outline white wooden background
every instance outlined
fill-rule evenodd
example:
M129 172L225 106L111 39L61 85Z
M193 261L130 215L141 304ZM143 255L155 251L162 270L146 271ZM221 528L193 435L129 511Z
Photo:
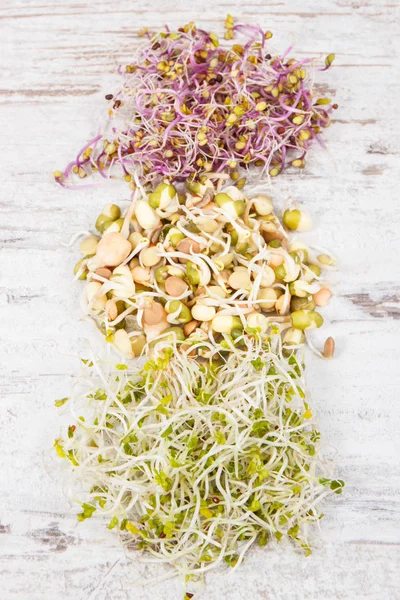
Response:
M328 153L314 152L305 172L287 173L274 183L274 196L283 203L289 194L306 203L317 224L311 238L336 251L342 263L338 295L325 312L328 321L319 341L329 333L337 339L337 359L329 363L309 357L308 379L313 407L317 410L326 451L335 453L339 475L348 482L344 495L326 501L320 536L316 531L313 554L308 560L289 551L255 550L236 574L226 571L208 577L206 590L197 598L211 600L275 600L400 599L399 448L400 414L399 410L400 272L399 138L398 3L394 0L317 0L289 1L253 0L143 1L111 0L1 0L0 11L1 252L0 257L1 416L0 421L0 597L4 600L137 600L181 599L178 580L156 581L166 572L127 560L115 537L97 518L76 526L75 509L66 501L59 466L52 460L52 442L60 427L60 414L53 406L53 399L67 395L79 367L77 357L89 337L99 342L88 323L79 321L78 286L71 285L71 269L77 258L77 250L60 245L74 232L90 226L104 203L128 198L125 186L108 184L87 192L62 191L51 182L51 170L62 167L95 130L96 116L105 105L103 96L119 61L129 57L137 44L136 33L143 27L168 23L174 26L193 19L210 28L221 27L226 12L274 31L273 45L282 51L294 39L298 55L336 54L335 68L318 76L324 95L335 93L339 105L335 125L327 131Z

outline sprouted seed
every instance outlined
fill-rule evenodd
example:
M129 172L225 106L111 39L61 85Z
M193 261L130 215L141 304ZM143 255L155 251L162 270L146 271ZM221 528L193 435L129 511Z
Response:
M233 186L223 186L226 182L210 174L195 185L190 181L183 186L161 183L150 195L137 189L132 203L124 215L116 205L107 205L96 221L97 236L91 235L82 241L80 247L84 256L74 268L75 278L87 280L86 311L95 321L109 343L127 357L137 356L143 352L150 354L157 341L172 332L176 333L183 347L192 346L192 356L198 354L197 342L218 339L224 334L236 337L244 328L257 330L265 336L277 322L282 332L291 328L303 331L321 327L324 318L314 309L328 305L331 295L325 272L334 269L334 259L319 249L315 250L298 241L289 239L288 230L275 213L272 200L267 194L247 199L245 191ZM283 214L298 213L300 223L304 214L294 205ZM291 335L284 336L286 345L291 343ZM105 229L103 215L107 218Z
M135 173L144 185L166 178L171 182L199 176L210 171L228 174L234 181L241 182L239 170L253 165L274 178L288 165L301 169L305 167L308 150L315 140L322 141L322 133L330 124L330 112L338 106L328 98L320 98L314 91L315 59L290 57L291 46L282 54L275 55L270 45L271 32L262 30L260 26L236 24L230 16L226 22L225 42L221 46L217 34L200 29L192 22L174 32L168 28L155 33L145 32L146 40L134 60L119 70L123 81L119 90L106 96L109 105L108 120L101 133L83 147L75 160L71 161L64 171L56 171L54 175L57 182L66 187L74 187L74 178L79 181L96 171L105 177L123 177L133 189ZM331 54L326 58L324 70L331 66L335 56ZM234 43L229 40L239 37Z
M142 550L147 560L169 563L189 580L225 563L235 569L253 544L265 545L287 540L310 555L308 525L320 520L319 503L328 493L341 494L344 481L330 478L319 454L319 435L305 389L302 359L305 342L324 359L334 357L334 339L328 337L322 352L314 347L309 332L323 325L323 317L316 309L326 306L332 296L325 273L336 269L336 260L323 249L309 247L288 235L290 230L301 232L311 229L311 217L293 202L279 219L268 194L247 198L240 170L253 166L275 178L287 165L304 169L308 150L330 124L331 100L314 95L314 60L290 58L291 46L283 55L273 56L269 43L272 33L257 26L237 24L227 15L223 47L216 35L189 24L175 31L143 32L146 41L133 61L120 71L124 80L119 90L107 95L109 120L100 133L86 144L65 170L53 174L60 185L68 187L96 172L105 178L124 178L134 193L127 211L108 203L96 220L95 229L80 242L81 257L74 269L75 279L85 280L84 301L86 313L94 320L106 339L126 360L146 354L146 365L133 371L123 361L112 367L93 357L85 362L88 370L84 392L55 401L56 407L73 404L74 423L54 442L55 452L73 469L73 498L80 503L79 522L100 513L109 517L108 528L118 530L127 549ZM335 55L328 54L323 70L330 68Z
M278 327L271 335L263 340L256 334L242 333L233 341L229 338L213 342L197 342L197 348L205 350L209 360L193 360L184 352L177 355L176 339L159 345L155 357L133 373L122 363L111 369L92 358L84 392L73 400L73 415L81 415L55 443L56 454L70 461L74 482L73 496L82 505L77 520L82 521L98 513L109 517L108 529L118 529L127 548L143 550L146 560L169 563L186 576L203 573L224 563L237 568L253 544L265 545L287 539L310 555L308 525L322 518L317 505L330 492L341 493L344 481L328 478L319 455L320 432L315 427L312 411L307 401L300 352L295 346L290 352L283 347Z

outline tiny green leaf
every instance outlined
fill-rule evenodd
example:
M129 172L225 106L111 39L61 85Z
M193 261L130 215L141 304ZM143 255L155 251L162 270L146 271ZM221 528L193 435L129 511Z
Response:
M112 530L113 529L117 526L119 521L117 517L115 515L111 520L108 526L108 529Z
M65 398L57 400L55 400L55 403L54 403L56 407L60 407L64 405L69 399L70 398L66 397Z
M117 370L127 370L128 368L129 367L125 364L117 364L115 365Z
M249 510L253 512L260 510L261 506L261 504L259 500L255 499L253 499L249 507Z
M92 505L83 502L82 507L83 511L77 515L77 517L79 521L83 521L86 519L91 518L91 517L96 510L96 507Z
M217 431L214 438L217 443L218 444L223 445L226 443L226 439L223 433L219 431Z
M260 357L257 357L257 359L251 361L252 366L254 367L256 371L261 371L264 365L264 363Z
M333 53L332 53L328 55L325 60L325 64L326 68L329 68L332 64L335 58L335 54Z
M332 480L330 484L330 489L336 493L336 494L340 494L342 493L342 489L345 485L345 482L342 480Z
M87 359L81 359L81 362L86 365L86 366L90 368L91 367L93 366L93 362L91 360Z
M128 521L126 523L125 529L134 535L138 534L140 531L140 529L135 526L132 522Z
M331 480L324 478L320 478L319 477L318 482L325 487L329 487L331 482Z
M173 432L173 427L171 423L166 430L161 434L161 437L165 439L167 437Z
M73 450L69 450L67 456L71 462L74 466L78 466L79 464L74 455Z
M60 439L56 439L54 443L54 447L57 454L60 458L67 458L67 455L64 450L61 444L62 441L64 441Z

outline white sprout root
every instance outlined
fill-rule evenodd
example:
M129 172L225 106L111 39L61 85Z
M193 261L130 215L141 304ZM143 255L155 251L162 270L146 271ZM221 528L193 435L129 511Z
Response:
M110 518L109 528L118 528L128 549L142 549L149 560L169 563L185 575L203 573L225 562L232 566L240 565L246 552L256 542L263 546L270 540L289 539L309 553L307 525L320 519L317 504L330 490L340 494L344 482L321 477L322 464L318 452L320 434L314 427L310 409L306 401L302 366L296 350L283 349L278 328L267 341L241 335L227 353L224 343L216 343L214 354L209 361L192 360L184 353L177 355L175 344L163 349L139 371L132 373L123 364L111 369L95 361L87 382L90 388L73 400L73 415L80 415L65 437L55 441L57 454L71 461L75 491L79 480L81 511L77 518L81 521L100 511Z

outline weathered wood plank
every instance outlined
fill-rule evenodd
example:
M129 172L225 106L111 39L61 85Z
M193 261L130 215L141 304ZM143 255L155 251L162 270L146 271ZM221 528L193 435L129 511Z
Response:
M227 11L248 21L255 20L274 32L273 47L283 49L295 39L298 56L337 53L336 68L317 76L320 93L334 96L339 105L334 125L326 132L327 153L312 151L304 173L289 171L274 182L272 193L283 208L290 195L306 203L317 224L311 241L336 251L341 264L337 287L338 295L324 312L327 319L325 330L314 335L318 344L330 333L337 340L337 360L326 363L309 356L308 383L328 456L333 455L347 486L345 495L325 502L321 539L313 533L315 552L308 560L285 549L252 552L238 573L222 572L209 576L201 599L241 598L246 594L260 600L386 599L400 597L397 574L400 565L398 433L400 428L398 351L400 328L400 270L398 264L400 209L398 191L400 150L396 130L400 84L396 72L398 63L399 5L381 0L308 0L298 7L288 1L205 0L195 7L181 0L171 6L158 0L127 3L122 0L100 0L94 4L72 0L13 0L0 5L2 74L0 89L0 139L2 143L0 245L1 418L0 573L1 597L7 600L78 599L115 600L180 598L180 582L166 578L170 571L127 560L114 534L104 529L98 519L76 526L74 506L65 500L63 478L50 447L62 423L68 423L68 410L54 411L53 400L66 395L79 368L78 354L100 340L89 321L80 321L79 286L72 286L70 271L76 260L76 250L61 246L74 232L90 227L103 203L127 200L129 194L125 186L113 183L80 193L58 189L51 180L51 170L62 167L96 129L98 116L104 108L104 94L115 85L115 65L131 56L139 42L135 35L144 26L156 27L166 21L173 26L192 19L219 29ZM253 180L254 191L264 186Z

